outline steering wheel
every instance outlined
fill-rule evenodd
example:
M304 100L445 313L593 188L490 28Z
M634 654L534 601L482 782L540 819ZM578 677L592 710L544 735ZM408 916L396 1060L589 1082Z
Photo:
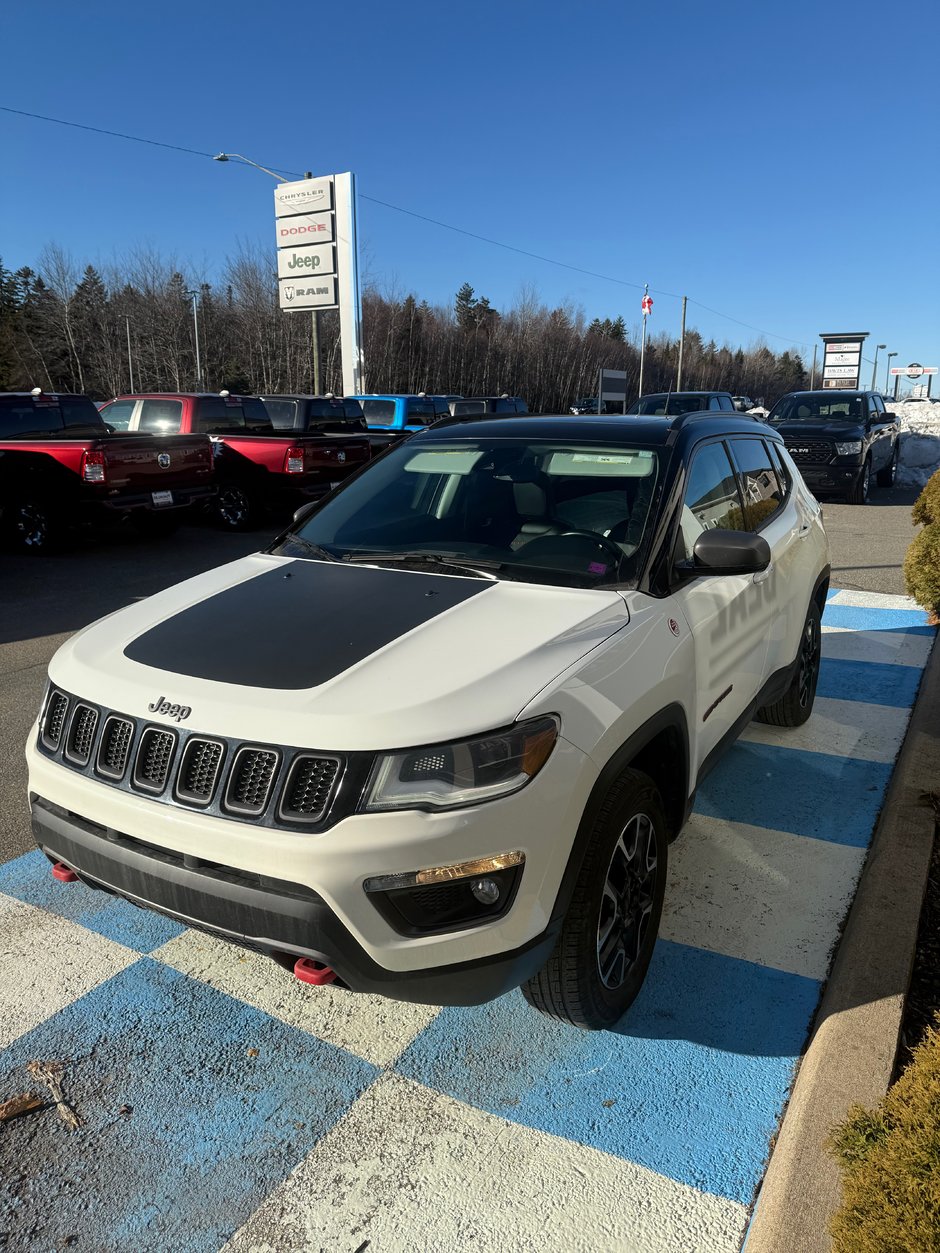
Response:
M615 561L618 565L623 559L625 554L616 542L601 533L585 528L572 528L560 533L560 537L569 536L579 536L588 537L592 539L614 556Z

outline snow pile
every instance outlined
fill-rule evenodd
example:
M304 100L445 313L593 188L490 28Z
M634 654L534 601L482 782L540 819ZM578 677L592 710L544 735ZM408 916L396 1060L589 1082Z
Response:
M922 488L934 472L940 469L940 403L928 400L889 402L890 407L900 418L900 450L897 480L898 485Z

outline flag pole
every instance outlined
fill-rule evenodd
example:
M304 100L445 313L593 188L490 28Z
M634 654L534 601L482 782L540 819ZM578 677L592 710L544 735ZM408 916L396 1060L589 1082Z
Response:
M641 399L643 395L643 387L645 360L646 336L649 299L648 294L648 283L644 288L644 297L641 305L643 312L641 347L639 382L638 394Z

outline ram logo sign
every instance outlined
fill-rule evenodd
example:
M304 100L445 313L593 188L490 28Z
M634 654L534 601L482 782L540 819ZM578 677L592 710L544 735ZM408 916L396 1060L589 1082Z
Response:
M329 308L336 305L336 276L317 278L312 275L307 281L299 276L296 280L282 280L279 284L280 308L293 310Z

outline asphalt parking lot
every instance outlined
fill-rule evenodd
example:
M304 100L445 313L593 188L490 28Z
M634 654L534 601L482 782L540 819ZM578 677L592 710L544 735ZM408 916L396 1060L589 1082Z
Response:
M66 1086L84 1126L70 1133L50 1110L0 1129L0 1247L102 1249L283 1250L554 1249L735 1250L746 1229L749 1209L903 734L930 643L922 615L901 599L900 563L911 534L909 494L877 493L870 509L826 506L836 588L827 607L818 710L806 727L790 733L754 724L702 790L692 822L674 849L662 936L644 993L616 1032L581 1033L538 1019L516 993L479 1009L434 1009L303 987L270 963L116 901L51 880L44 859L30 850L21 749L40 697L47 658L70 632L119 606L262 545L266 532L240 537L193 529L152 545L116 537L42 562L3 556L0 654L3 759L0 907L0 1100L28 1085L25 1064L35 1058L63 1060Z

